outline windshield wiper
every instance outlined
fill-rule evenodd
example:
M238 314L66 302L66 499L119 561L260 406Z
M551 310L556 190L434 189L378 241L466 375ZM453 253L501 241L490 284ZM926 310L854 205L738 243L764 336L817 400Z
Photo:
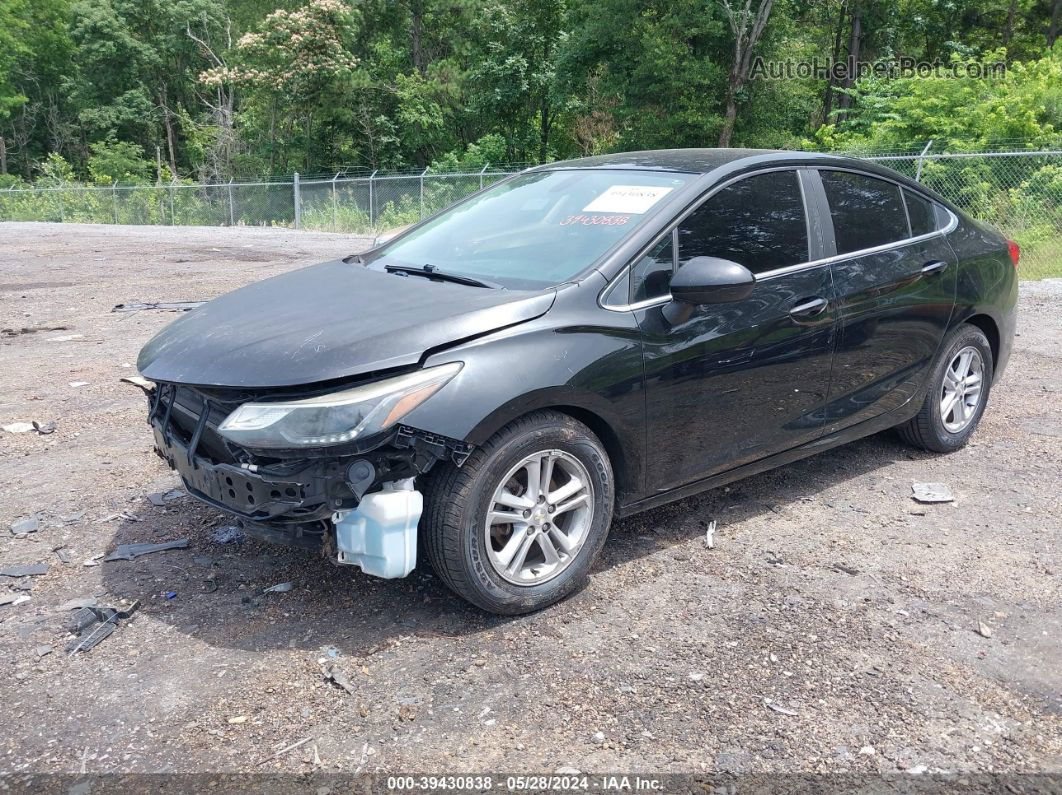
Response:
M428 264L419 267L415 266L395 265L385 265L385 272L422 276L432 279L471 286L485 288L502 289L500 284L438 270L435 266Z

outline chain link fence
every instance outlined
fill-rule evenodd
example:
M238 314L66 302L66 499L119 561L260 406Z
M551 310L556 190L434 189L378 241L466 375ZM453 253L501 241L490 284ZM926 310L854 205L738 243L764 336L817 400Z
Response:
M486 168L475 172L439 173L428 170L410 173L302 178L297 174L285 180L218 184L173 183L150 186L89 186L74 184L0 189L0 220L127 224L279 226L370 235L411 224L512 173L516 169ZM858 153L861 157L891 167L933 189L975 217L994 225L1022 246L1021 276L1028 279L1062 276L1062 151L930 153L929 146L913 154Z

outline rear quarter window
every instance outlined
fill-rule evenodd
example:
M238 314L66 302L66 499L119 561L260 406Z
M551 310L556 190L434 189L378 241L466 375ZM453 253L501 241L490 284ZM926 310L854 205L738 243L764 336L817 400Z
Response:
M821 170L820 175L830 208L838 254L844 254L900 241L911 237L899 185L854 172Z
M919 236L934 232L946 225L947 219L947 213L936 204L905 188L903 193L910 222L912 236Z

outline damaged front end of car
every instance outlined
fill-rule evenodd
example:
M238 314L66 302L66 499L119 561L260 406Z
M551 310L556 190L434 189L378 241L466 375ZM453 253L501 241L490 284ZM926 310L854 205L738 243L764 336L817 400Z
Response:
M417 522L422 501L413 481L443 460L462 465L472 449L471 445L401 424L402 418L452 378L462 367L457 362L357 383L313 388L251 389L194 386L136 378L126 380L142 388L148 397L148 421L153 430L155 451L177 473L190 496L240 519L248 533L263 540L319 550L340 563L357 565L366 572L385 577L406 576L415 564Z

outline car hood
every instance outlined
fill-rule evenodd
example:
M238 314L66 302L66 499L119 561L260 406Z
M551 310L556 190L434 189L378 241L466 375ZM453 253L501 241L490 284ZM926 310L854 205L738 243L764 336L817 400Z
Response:
M161 331L141 351L136 366L148 380L207 386L252 387L284 387L325 381L417 363L427 350L460 341L541 316L552 306L555 290L529 292L480 288L380 272L338 260L297 270L244 287L196 308Z

